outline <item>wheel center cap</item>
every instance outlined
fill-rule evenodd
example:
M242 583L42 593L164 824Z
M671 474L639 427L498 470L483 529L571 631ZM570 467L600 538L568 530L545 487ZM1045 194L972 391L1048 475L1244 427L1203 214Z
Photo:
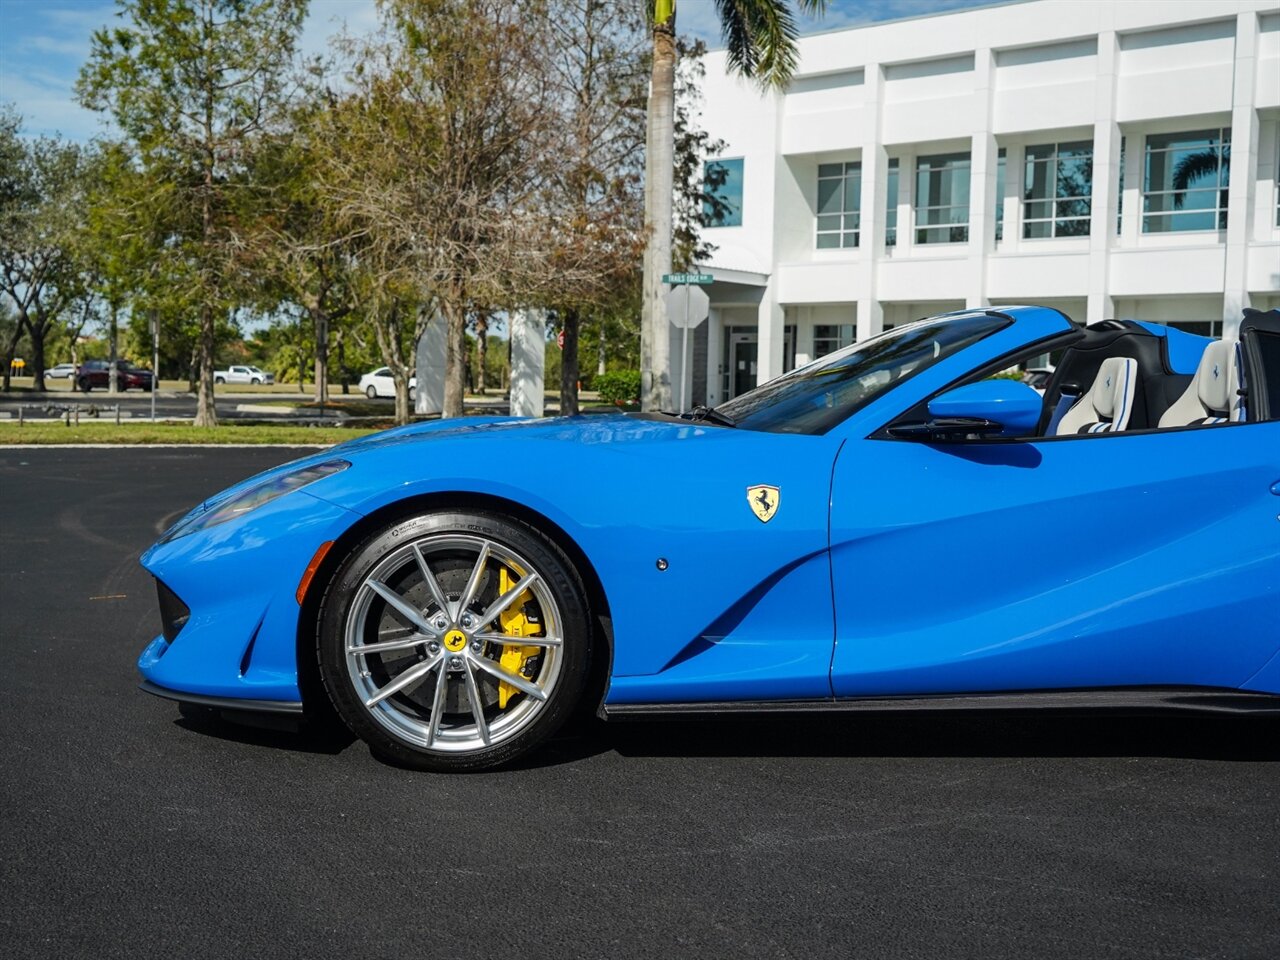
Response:
M445 648L451 652L457 652L462 650L466 646L467 640L466 635L460 630L455 628L446 632L443 638L443 644Z

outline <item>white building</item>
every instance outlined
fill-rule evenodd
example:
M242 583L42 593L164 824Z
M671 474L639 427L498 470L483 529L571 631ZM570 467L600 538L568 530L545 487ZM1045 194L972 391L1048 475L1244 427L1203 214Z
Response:
M717 247L706 268L712 275L710 320L696 330L689 381L692 400L715 404L837 347L924 315L965 307L1019 303L1053 305L1083 323L1117 316L1162 321L1216 336L1231 332L1243 306L1280 307L1280 2L1267 0L1032 0L821 33L800 39L796 76L786 93L769 93L726 73L723 51L708 54L702 125L726 146L710 166L725 205L703 236ZM672 348L675 378L681 376L679 339Z

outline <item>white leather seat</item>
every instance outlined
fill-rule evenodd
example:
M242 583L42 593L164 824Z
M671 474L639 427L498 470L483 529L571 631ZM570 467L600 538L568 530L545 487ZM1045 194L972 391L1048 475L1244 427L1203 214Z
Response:
M1160 418L1159 427L1164 428L1203 424L1224 423L1241 419L1242 406L1239 394L1240 380L1239 345L1234 341L1215 341L1206 348L1192 381L1182 395Z
M1057 436L1090 433L1115 432L1126 429L1133 409L1139 363L1133 358L1113 357L1104 360L1091 387L1063 416L1056 429Z

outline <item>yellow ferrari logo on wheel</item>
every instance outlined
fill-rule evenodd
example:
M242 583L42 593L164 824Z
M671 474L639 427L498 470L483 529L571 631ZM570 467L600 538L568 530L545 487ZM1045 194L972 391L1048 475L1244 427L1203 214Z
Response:
M780 504L780 490L777 486L765 485L755 485L747 488L747 500L753 512L759 520L766 523L774 517Z
M445 633L443 640L445 648L452 652L457 652L463 649L466 644L466 636L462 631L455 629Z

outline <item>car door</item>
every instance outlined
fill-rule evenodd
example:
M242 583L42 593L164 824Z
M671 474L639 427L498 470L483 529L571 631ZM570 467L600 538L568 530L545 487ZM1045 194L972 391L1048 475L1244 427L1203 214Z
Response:
M832 691L840 697L1149 685L1240 686L1256 673L1280 647L1277 595L1280 580L1280 422L1257 422L1172 430L1052 438L1035 441L942 443L889 439L852 439L842 448L833 475L831 520L832 566L836 620Z

